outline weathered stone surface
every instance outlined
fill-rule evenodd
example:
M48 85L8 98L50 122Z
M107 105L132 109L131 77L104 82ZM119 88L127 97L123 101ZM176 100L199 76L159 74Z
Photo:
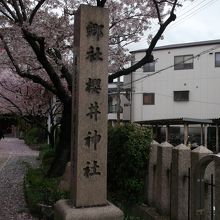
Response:
M59 187L61 191L65 191L69 192L70 191L71 177L71 162L68 162L66 166L65 171L62 177L60 182Z
M151 142L151 146L158 145L160 144L156 141L154 140Z
M188 215L188 180L189 182L188 173L189 169L191 165L190 156L191 152L190 148L182 144L180 144L172 149L172 170L171 199L171 213L172 219L177 220L186 220Z
M158 146L157 153L157 166L156 173L157 183L156 202L156 206L158 213L166 215L168 215L170 210L170 184L171 170L172 150L173 146L170 144L166 142L164 142Z
M108 9L82 5L75 16L74 45L74 50L76 69L76 75L74 78L74 90L73 94L75 94L73 104L73 151L74 158L71 160L74 161L73 168L72 194L73 202L76 207L81 207L101 205L107 204L107 154L107 95L108 83L107 79L108 71Z
M206 147L204 146L200 146L198 147L193 150L192 149L192 153L196 153L205 154L205 155L213 153L213 152ZM202 156L203 155L200 155L200 159Z
M123 220L123 214L121 210L110 203L107 204L109 205L99 207L79 208L78 208L73 207L72 209L68 203L68 200L59 200L55 205L55 220Z
M145 205L147 204L144 204L137 206L133 208L132 213L135 217L136 216L140 217L141 220L170 220L170 216L166 216L158 214L155 208L150 206Z
M74 94L72 106L72 140L71 163L71 200L61 200L56 203L55 208L55 220L123 220L123 214L121 210L108 203L107 198L107 98L108 82L107 78L108 72L108 10L104 8L81 5L75 15L74 32L74 45L75 67L75 74L73 78L73 94Z
M203 207L209 207L208 202L208 191L205 191L204 184L204 176L199 177L198 179L194 177L198 176L198 169L198 162L203 158L211 154L213 154L213 152L208 149L204 146L199 146L191 152L191 177L192 175L191 182L191 219L198 220L203 220L208 214L208 208L204 209L205 208ZM202 200L203 205L204 204L202 208L201 206L202 213L201 215L197 214L199 213L199 209L196 204L200 203L199 202L198 200ZM201 189L199 193L198 189L198 180L199 182L201 177ZM198 198L198 194L199 194L204 198Z
M219 179L220 175L220 154L217 154L215 157L214 162L215 160L215 173L216 177L215 182L215 220L220 219L220 177Z
M155 141L152 141L151 146L151 148L149 158L148 168L146 178L145 198L145 199L148 205L153 205L155 204L156 194L157 187L156 186L157 181L156 180L157 159L157 150L159 143Z

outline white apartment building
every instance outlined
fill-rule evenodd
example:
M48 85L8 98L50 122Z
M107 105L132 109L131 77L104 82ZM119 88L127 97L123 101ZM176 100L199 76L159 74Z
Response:
M123 89L123 83L121 82L116 82L114 83L108 84L108 120L110 124L114 124L115 123L119 120L120 122L124 122L129 120L130 116L130 89ZM129 106L129 108L126 107Z
M125 83L131 90L131 121L149 125L167 125L166 135L169 126L180 124L185 125L184 133L185 135L184 142L186 143L188 135L188 125L195 124L204 125L218 124L220 116L220 40L207 41L170 45L166 46L156 47L153 52L154 62L147 64L133 73L125 77ZM134 62L139 61L145 54L145 50L138 50L130 52L134 55ZM205 136L201 136L201 144L203 143L202 138L207 145L207 130L205 126L205 129L201 129L201 133L204 132ZM218 134L216 139L216 147L218 144ZM216 134L218 133L218 125L215 130Z

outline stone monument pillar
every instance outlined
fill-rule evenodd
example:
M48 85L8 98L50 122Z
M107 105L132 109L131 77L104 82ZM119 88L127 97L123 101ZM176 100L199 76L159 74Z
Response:
M74 42L75 72L73 80L73 96L72 117L73 121L72 126L72 143L71 164L72 170L71 193L71 198L69 202L62 200L57 202L55 209L55 220L85 220L89 219L94 220L123 220L123 215L122 211L107 201L107 103L108 81L108 9L90 6L81 5L75 16L74 33Z

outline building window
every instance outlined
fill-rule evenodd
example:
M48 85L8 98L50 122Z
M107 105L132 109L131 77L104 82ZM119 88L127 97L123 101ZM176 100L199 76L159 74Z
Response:
M216 52L215 55L215 67L220 67L220 52Z
M155 94L153 93L144 93L143 96L143 105L154 105L155 103Z
M146 63L143 67L143 72L154 72L155 70L155 62L150 62L152 63Z
M192 69L193 69L193 55L184 55L182 56L175 56L174 59L174 70Z
M115 105L109 105L108 108L108 113L117 113L118 111L118 105L117 104ZM121 105L119 108L120 113L123 113L123 109Z
M174 91L174 101L189 101L189 91Z

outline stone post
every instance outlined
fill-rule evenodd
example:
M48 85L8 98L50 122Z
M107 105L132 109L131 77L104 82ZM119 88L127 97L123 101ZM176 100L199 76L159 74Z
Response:
M178 146L173 148L172 153L172 171L171 176L172 180L171 185L171 219L174 220L186 220L188 215L188 184L190 179L189 178L189 169L191 165L191 157L190 159L191 152L190 148L182 144L178 145Z
M173 146L166 142L164 142L160 145L158 145L157 156L157 162L156 177L157 183L156 202L156 207L159 214L165 215L169 215L170 209L170 186L171 168L172 150Z
M169 132L170 128L169 130L169 125L166 125L165 130L165 141L168 142L169 142Z
M195 170L196 166L200 159L204 157L213 153L213 152L208 149L207 147L203 146L199 146L191 152L191 172L192 176L191 181L191 219L194 220L204 220L207 213L207 210L204 210L203 207L197 208L199 207L196 207L197 200L204 200L202 201L206 202L208 201L204 201L206 196L205 197L204 194L204 177L202 177L199 179L193 179L193 177L195 174ZM197 194L198 194L198 190L197 183L199 180L201 184L200 191L201 196L204 196L203 198L199 198Z
M81 5L75 15L74 30L74 50L75 72L73 78L73 86L72 121L72 140L71 163L72 172L71 185L71 198L69 202L65 200L58 201L55 206L55 220L101 220L105 219L112 220L123 220L123 214L119 209L111 204L107 200L107 118L108 64L108 10L104 8L95 7L91 6Z
M207 147L208 145L208 129L207 125L204 125L204 146Z
M188 130L188 124L184 124L184 145L187 145L188 139L188 132L189 128Z
M219 127L217 123L216 128L216 150L215 148L217 154L219 151Z
M146 203L151 206L155 205L156 195L157 188L156 185L157 181L156 180L157 159L157 151L159 143L155 141L154 140L151 144L151 148L149 157L148 168L146 178L145 198Z
M200 145L201 147L204 143L203 144L204 137L203 139L204 133L203 128L203 124L201 124L200 131Z
M214 159L215 163L215 220L220 219L220 154L217 154Z

